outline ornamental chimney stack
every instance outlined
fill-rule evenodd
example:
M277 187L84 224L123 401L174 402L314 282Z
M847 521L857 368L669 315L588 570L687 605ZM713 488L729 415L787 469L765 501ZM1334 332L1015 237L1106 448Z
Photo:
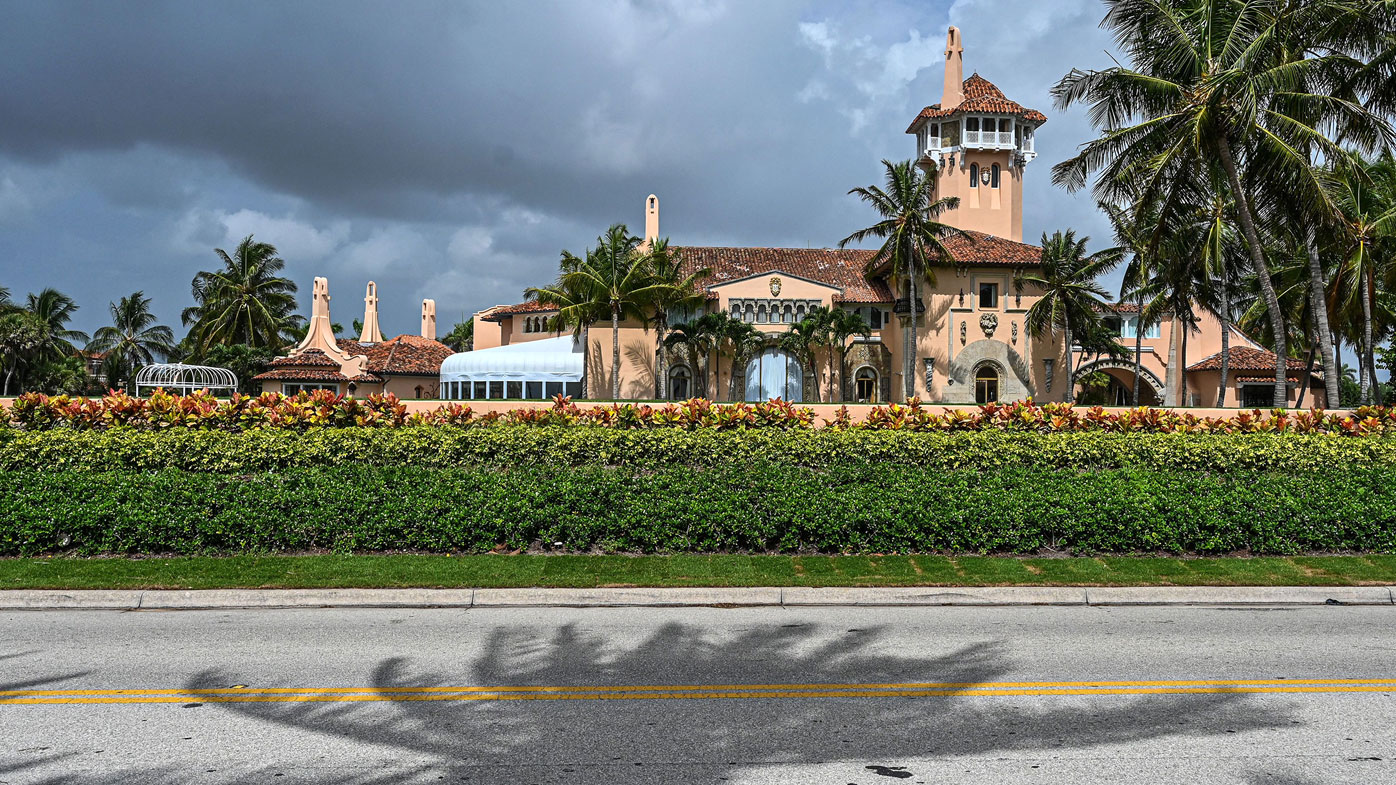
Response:
M369 281L366 288L364 317L359 342L366 344L382 342L383 338L379 325L378 314L378 297L376 293L376 282Z
M963 48L960 30L955 26L948 27L943 91L940 105L941 109L947 111L955 109L964 101Z

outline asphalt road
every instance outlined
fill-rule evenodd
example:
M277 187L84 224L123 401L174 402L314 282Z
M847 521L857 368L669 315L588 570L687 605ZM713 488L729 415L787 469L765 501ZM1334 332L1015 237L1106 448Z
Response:
M989 783L1396 783L1396 608L1319 607L1286 609L1108 608L283 610L150 612L50 611L0 613L0 783L398 783Z

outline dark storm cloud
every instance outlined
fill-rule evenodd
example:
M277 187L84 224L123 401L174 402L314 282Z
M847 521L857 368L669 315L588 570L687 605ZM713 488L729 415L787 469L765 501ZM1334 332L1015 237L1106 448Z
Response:
M877 159L910 154L903 128L918 108L939 98L944 27L952 18L966 29L967 61L1024 103L1049 109L1044 86L1074 64L1056 41L1099 41L1095 0L963 0L956 4L831 2L301 3L224 3L183 1L166 3L0 3L0 283L20 292L56 284L79 297L86 327L96 323L106 302L137 288L147 289L168 321L187 300L188 278L213 258L208 248L250 231L282 248L298 281L329 272L340 302L354 303L363 280L377 276L400 330L411 330L415 298L437 296L444 318L517 297L523 287L551 277L559 248L578 248L615 220L638 224L644 194L661 194L665 232L677 242L831 245L866 217L844 192L878 177ZM1090 211L1046 186L1051 159L1033 165L1028 234ZM1082 129L1054 118L1043 138L1044 159L1079 142Z

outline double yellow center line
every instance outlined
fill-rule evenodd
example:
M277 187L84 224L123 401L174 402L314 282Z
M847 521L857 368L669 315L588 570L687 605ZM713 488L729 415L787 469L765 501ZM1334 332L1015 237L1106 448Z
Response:
M1344 693L1396 693L1396 679L1325 679L991 682L651 685L529 686L259 687L239 685L223 688L186 689L0 690L0 705L83 704L393 702L403 701L644 700L810 698L881 698L1199 694Z

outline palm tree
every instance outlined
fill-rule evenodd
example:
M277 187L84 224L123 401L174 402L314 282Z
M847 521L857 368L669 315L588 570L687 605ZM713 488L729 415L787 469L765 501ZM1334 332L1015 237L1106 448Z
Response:
M738 369L744 369L753 355L761 351L770 342L767 334L758 330L751 324L727 314L714 314L715 320L719 325L715 331L719 338L719 352L724 347L731 358L731 372L729 376L728 401L738 401L737 380L742 377Z
M46 288L37 294L30 293L27 298L26 310L43 322L46 334L42 350L49 359L71 356L78 351L72 342L77 341L85 342L90 338L85 332L67 329L67 325L79 308L72 298L52 288Z
M1105 290L1096 282L1097 278L1120 262L1124 254L1123 248L1114 247L1086 254L1089 237L1077 239L1073 230L1043 235L1041 241L1043 251L1040 272L1023 271L1014 276L1014 287L1018 291L1031 287L1041 296L1029 309L1024 319L1025 331L1036 339L1051 330L1062 330L1065 336L1066 356L1067 401L1074 400L1073 363L1073 330L1086 335L1094 335L1100 332L1100 313L1104 306Z
M1381 286L1396 270L1390 254L1396 242L1396 160L1388 153L1373 162L1354 157L1337 182L1335 200L1339 210L1342 259L1332 284L1341 306L1361 313L1361 331L1357 341L1362 373L1360 380L1361 400L1367 404L1374 389L1380 404L1380 385L1376 378L1374 318Z
M919 335L918 327L919 283L925 277L934 286L933 264L950 260L951 256L943 241L955 236L966 236L963 231L938 221L941 214L958 206L958 197L935 199L935 170L922 171L910 161L894 163L884 159L885 189L874 185L849 191L874 207L881 220L869 227L854 232L840 242L839 247L873 238L884 241L867 264L867 274L879 274L888 269L894 278L903 281L908 305L908 321L904 323L903 378L906 398L914 397L916 357Z
M611 397L616 400L620 398L620 321L628 319L647 320L646 310L652 302L669 284L657 282L652 273L652 264L656 246L642 249L642 239L630 234L624 223L611 226L604 235L597 238L597 246L581 258L563 251L563 272L560 280L563 286L577 293L598 312L603 309L610 317L612 329ZM660 251L667 254L667 242Z
M456 323L448 334L442 338L442 343L457 352L468 352L473 348L473 335L474 319L470 319ZM363 327L359 326L355 329L360 333Z
M590 326L604 317L604 311L591 295L590 291L574 278L569 278L568 273L575 269L581 260L563 250L559 278L553 285L542 287L530 287L523 292L526 299L558 308L558 314L551 319L548 328L551 333L571 330L574 341L579 341L583 348L583 398L592 398L592 380L590 370L590 342L588 336Z
M656 326L656 397L662 400L667 398L668 351L666 340L671 312L700 310L706 301L706 296L699 283L711 275L711 268L702 268L686 272L680 253L670 248L667 238L655 241L649 252L651 277L656 286L652 293L649 304L653 309L652 320Z
M87 346L88 351L105 353L108 380L133 379L135 373L141 366L153 363L156 356L167 358L175 347L172 329L164 325L155 324L156 318L150 309L150 298L145 297L141 290L108 305L113 324L99 328Z
M1244 180L1286 190L1289 198L1322 213L1332 212L1321 178L1310 162L1311 151L1331 160L1341 152L1322 130L1338 127L1345 138L1371 144L1390 135L1384 123L1355 101L1349 87L1363 70L1363 64L1343 51L1352 28L1369 22L1376 5L1319 0L1303 4L1273 0L1189 0L1180 3L1151 0L1106 0L1108 11L1101 25L1111 30L1130 64L1090 72L1073 69L1053 90L1059 109L1086 101L1102 136L1083 146L1078 155L1053 167L1053 180L1075 191L1097 170L1096 198L1115 203L1132 191L1143 191L1145 201L1160 200L1165 211L1173 209L1169 195L1178 177L1191 177L1198 166L1220 167L1236 202L1236 215L1261 291L1278 355L1273 405L1286 406L1287 331L1257 224L1255 206Z
M214 249L222 264L222 270L198 272L191 283L196 305L184 310L181 317L193 337L195 355L200 358L215 344L241 344L278 350L287 343L287 332L295 329L304 319L295 314L297 285L289 279L278 275L285 266L275 247L267 243L255 242L250 234L239 243L231 255L222 249Z
M707 396L708 388L706 374L706 359L716 345L716 336L712 329L712 321L708 318L718 315L708 314L699 319L676 324L671 326L664 342L667 349L683 348L688 356L695 387L703 396Z
M811 387L815 404L821 401L820 397L817 368L815 363L817 349L827 342L824 326L818 316L807 316L806 318L793 324L787 332L781 334L777 342L780 347L795 357L805 369L809 369L815 382Z
M846 364L847 344L849 339L860 335L866 338L871 338L871 328L863 317L857 312L837 307L829 310L825 324L826 341L832 348L837 350L838 362L838 391L836 399L842 401L847 399L846 374ZM831 364L833 361L833 352L831 352Z

